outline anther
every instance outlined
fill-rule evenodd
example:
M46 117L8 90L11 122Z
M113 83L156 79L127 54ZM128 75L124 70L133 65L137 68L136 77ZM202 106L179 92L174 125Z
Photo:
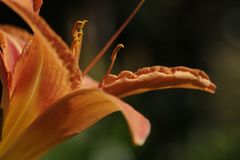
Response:
M122 44L118 44L114 49L111 56L111 63L107 71L106 75L110 74L111 71L115 62L116 58L118 53L121 48L124 48L124 45Z
M83 33L83 29L87 22L89 21L85 20L82 20L84 21L77 21L74 26L72 30L72 34L73 40L71 47L71 49L77 60L79 61L81 52L82 41Z

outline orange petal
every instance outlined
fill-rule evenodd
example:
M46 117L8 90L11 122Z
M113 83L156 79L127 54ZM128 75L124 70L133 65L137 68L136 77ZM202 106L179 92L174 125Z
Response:
M0 159L9 160L15 159L22 160L37 159L55 145L63 141L68 138L77 134L92 125L99 120L113 112L117 111L121 111L125 116L131 130L133 137L134 142L139 145L143 144L150 131L150 126L149 121L136 111L127 104L118 99L117 98L107 94L100 90L96 89L82 89L67 96L63 98L36 119L21 135L13 144L7 143L2 149L1 147Z
M11 76L14 69L15 64L19 57L25 44L31 39L31 35L25 31L17 27L16 27L9 25L0 25L0 43L2 54L1 52L0 58L0 62L1 66L0 69L1 75L1 79L3 86L3 95L1 102L1 107L4 109L6 107L8 99L10 99L10 95L12 91L10 91L11 81Z
M31 38L30 34L29 34L25 31L19 28L13 26L7 25L0 25L0 44L2 53L0 59L5 66L6 71L12 73L14 66L18 58L21 53L24 46Z
M48 25L42 18L14 0L0 0L11 8L21 16L31 27L34 33L34 37L32 44L28 43L16 64L13 71L11 87L13 91L10 103L4 114L3 140L13 142L32 121L41 113L57 100L78 87L80 83L81 77L75 58L68 47L52 29Z
M40 9L42 4L42 0L11 0L14 1L20 5L21 5L33 12L34 12L38 13Z
M202 71L197 69L193 69L185 67L180 67L182 66L172 68L160 66L154 66L152 67L148 67L140 69L137 72L133 73L129 71L124 71L117 75L108 75L99 86L101 88L105 91L111 94L115 95L119 97L123 97L127 96L141 93L153 90L163 89L170 88L179 88L198 89L212 93L214 93L217 87L211 82L206 73Z
M40 41L45 43L45 46L50 49L51 49L51 52L49 52L50 56L53 56L57 58L57 60L60 60L63 66L67 68L69 72L70 80L71 80L72 88L76 88L79 87L80 82L81 74L78 67L77 61L76 61L74 56L69 48L62 40L49 26L41 17L36 14L35 14L23 5L21 5L20 1L14 0L0 0L0 2L2 2L8 6L12 9L20 16L24 19L26 23L30 26L34 33L34 35L37 35Z
M38 115L49 107L60 98L72 91L71 86L69 73L66 67L62 65L62 63L55 54L52 54L52 49L47 46L46 42L41 41L36 35L32 42L27 45L24 50L21 56L17 62L12 78L13 79L12 84L15 87L8 107L4 114L4 123L2 139L11 139L12 142Z
M7 71L8 72L12 73L13 72L14 66L22 51L22 50L25 45L32 37L29 33L17 27L9 25L0 25L0 43L2 51L1 59L0 60L3 61Z
M41 17L31 11L23 5L16 1L10 0L0 0L7 5L22 17L30 26L34 32L35 38L30 46L26 47L25 54L21 54L21 56L14 68L14 72L12 76L12 83L11 85L13 92L9 106L4 113L4 118L3 139L5 138L13 139L23 131L25 127L27 127L39 113L43 112L49 105L79 86L80 82L80 72L74 56L72 54L70 50L64 42L60 38L48 25Z

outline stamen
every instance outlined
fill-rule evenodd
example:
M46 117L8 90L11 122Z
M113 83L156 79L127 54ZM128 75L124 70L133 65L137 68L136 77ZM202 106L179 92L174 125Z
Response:
M77 21L74 26L72 31L73 41L71 47L71 49L77 60L78 61L80 60L81 48L82 44L83 30L83 29L85 25L88 21L86 20L82 20L84 21Z
M115 62L117 55L117 54L121 48L124 48L124 45L122 44L118 44L114 49L111 56L111 63L107 71L106 75L110 74L111 71Z
M109 40L105 45L103 48L98 54L90 63L83 72L83 76L85 76L98 61L106 52L111 45L116 39L120 34L126 27L136 14L139 10L143 4L145 0L141 0L140 2L130 15L120 27Z

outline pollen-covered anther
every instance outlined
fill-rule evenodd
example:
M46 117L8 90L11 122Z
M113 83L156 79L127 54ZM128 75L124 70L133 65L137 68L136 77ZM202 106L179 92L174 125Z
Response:
M73 40L71 47L72 52L74 56L75 56L78 61L79 61L81 52L82 41L83 33L83 29L87 22L89 21L85 20L82 20L84 21L77 21L74 26L72 30L72 34Z

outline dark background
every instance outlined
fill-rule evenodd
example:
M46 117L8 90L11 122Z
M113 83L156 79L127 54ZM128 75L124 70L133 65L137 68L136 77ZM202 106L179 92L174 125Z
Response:
M213 95L199 91L177 89L154 91L124 99L147 117L152 122L152 132L143 147L137 147L133 145L125 121L120 113L116 113L104 119L84 132L52 150L43 160L64 160L68 159L73 160L81 159L86 160L192 160L240 160L240 104L239 100L240 96L240 0L230 0L221 1L213 0L147 0L138 14L119 37L105 56L91 71L90 75L99 81L103 77L110 63L110 54L116 44L121 43L125 44L125 49L121 50L112 73L117 73L123 70L130 70L134 71L141 67L154 65L175 66L181 65L205 70L218 87L217 93ZM86 0L50 1L45 0L40 13L57 33L69 44L71 43L71 28L76 20L88 19L89 22L86 26L80 65L82 70L100 50L111 36L131 12L138 2L126 0L117 1L109 0ZM1 4L0 9L0 23L12 23L24 27L28 27L12 12Z

